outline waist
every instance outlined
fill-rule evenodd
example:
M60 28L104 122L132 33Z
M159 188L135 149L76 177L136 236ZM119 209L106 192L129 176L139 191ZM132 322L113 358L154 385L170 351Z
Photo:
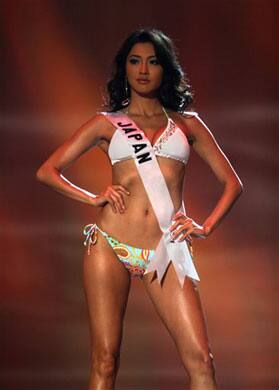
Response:
M155 248L157 244L162 236L162 231L152 207L150 203L142 206L140 202L133 202L127 202L125 211L122 213L119 212L115 213L112 209L110 204L108 203L100 209L96 219L96 222L100 228L104 230L116 238L120 241L136 247ZM175 208L175 213L181 208L182 200Z
M145 247L147 248L156 247L156 243L160 240L162 233L156 217L151 207L146 209L135 209L129 206L123 213L114 213L109 204L106 204L100 211L96 219L96 222L100 228L109 233L120 241L136 247Z

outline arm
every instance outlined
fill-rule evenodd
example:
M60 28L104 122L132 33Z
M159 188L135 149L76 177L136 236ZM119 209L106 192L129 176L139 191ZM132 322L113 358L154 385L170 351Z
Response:
M103 115L100 114L95 116L83 125L46 160L37 171L36 176L39 181L60 193L73 199L99 207L109 203L113 211L123 213L125 208L124 195L129 195L129 191L121 185L110 185L99 195L95 195L83 189L76 186L63 176L62 172L81 156L81 155L104 139L109 123Z
M37 180L50 187L62 194L79 201L93 205L96 195L76 186L63 176L62 172L67 168L83 154L92 147L97 145L102 139L107 121L102 114L96 115L82 126L67 140L51 154L49 158L40 166L36 173Z
M193 143L193 148L197 153L210 167L219 181L224 185L224 190L211 214L207 217L203 224L203 229L206 236L208 236L220 223L230 210L244 189L241 181L227 158L217 143L209 128L205 124L198 116L188 118L182 118L187 128L187 132Z
M197 153L210 167L219 181L225 186L223 192L211 214L207 217L202 226L198 225L193 219L189 218L181 213L176 214L173 218L174 223L170 229L172 233L172 238L175 239L182 233L181 237L178 241L185 239L191 241L191 236L203 238L211 234L231 209L243 190L243 185L227 158L217 143L214 137L209 129L196 113L184 117L180 117L183 123L183 127L188 139L190 139L194 149ZM179 225L183 225L174 232L173 232Z

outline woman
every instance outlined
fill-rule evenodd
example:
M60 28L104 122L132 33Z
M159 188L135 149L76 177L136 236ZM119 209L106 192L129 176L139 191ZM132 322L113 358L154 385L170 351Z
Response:
M80 128L42 164L37 173L38 180L67 196L98 208L97 221L84 227L86 251L84 259L84 282L89 312L92 341L92 367L89 389L113 389L119 365L123 321L132 277L140 277L158 313L175 343L186 371L189 375L192 390L205 390L217 389L213 359L207 335L206 325L196 283L199 278L192 261L191 241L196 238L207 238L228 212L242 191L242 183L209 130L196 113L184 110L194 100L188 82L180 67L172 40L157 29L141 29L132 33L125 41L115 57L113 78L108 82L109 112L98 113ZM185 167L189 154L189 144L206 161L224 187L223 193L212 212L201 226L185 213L183 195ZM108 155L112 164L112 183L99 195L92 194L70 183L62 174L65 169L93 146L98 146Z

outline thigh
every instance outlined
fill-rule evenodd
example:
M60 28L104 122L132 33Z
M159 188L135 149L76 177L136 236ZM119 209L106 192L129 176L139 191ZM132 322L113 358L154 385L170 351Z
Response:
M186 277L183 288L181 286L172 263L171 263L167 270L163 280L162 285L159 284L157 278L153 278L152 273L144 275L143 281L146 289L160 317L170 333L181 355L195 356L211 357L211 355L207 332L205 314L203 310L198 290L194 283L190 278Z
M84 260L84 285L89 314L92 343L95 351L102 350L112 353L117 353L120 347L122 335L122 325L126 309L130 285L130 277L124 266L118 259L116 255L106 239L100 234L98 234L98 239L96 244L91 246L91 252L89 255L85 251Z

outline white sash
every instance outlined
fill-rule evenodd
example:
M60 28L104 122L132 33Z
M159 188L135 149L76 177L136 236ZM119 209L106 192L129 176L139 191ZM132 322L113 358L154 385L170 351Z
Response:
M175 213L174 206L163 175L159 165L153 148L150 142L143 132L128 116L123 113L115 112L116 113L100 112L109 119L114 126L121 130L124 139L129 143L135 163L153 209L158 221L161 230L163 234L159 243L155 251L155 255L144 273L156 270L159 283L164 275L170 261L172 261L180 283L183 288L184 279L186 275L195 280L200 280L196 270L187 244L184 240L180 242L173 241L169 229L172 223L172 218ZM183 200L179 211L185 212L185 206Z

